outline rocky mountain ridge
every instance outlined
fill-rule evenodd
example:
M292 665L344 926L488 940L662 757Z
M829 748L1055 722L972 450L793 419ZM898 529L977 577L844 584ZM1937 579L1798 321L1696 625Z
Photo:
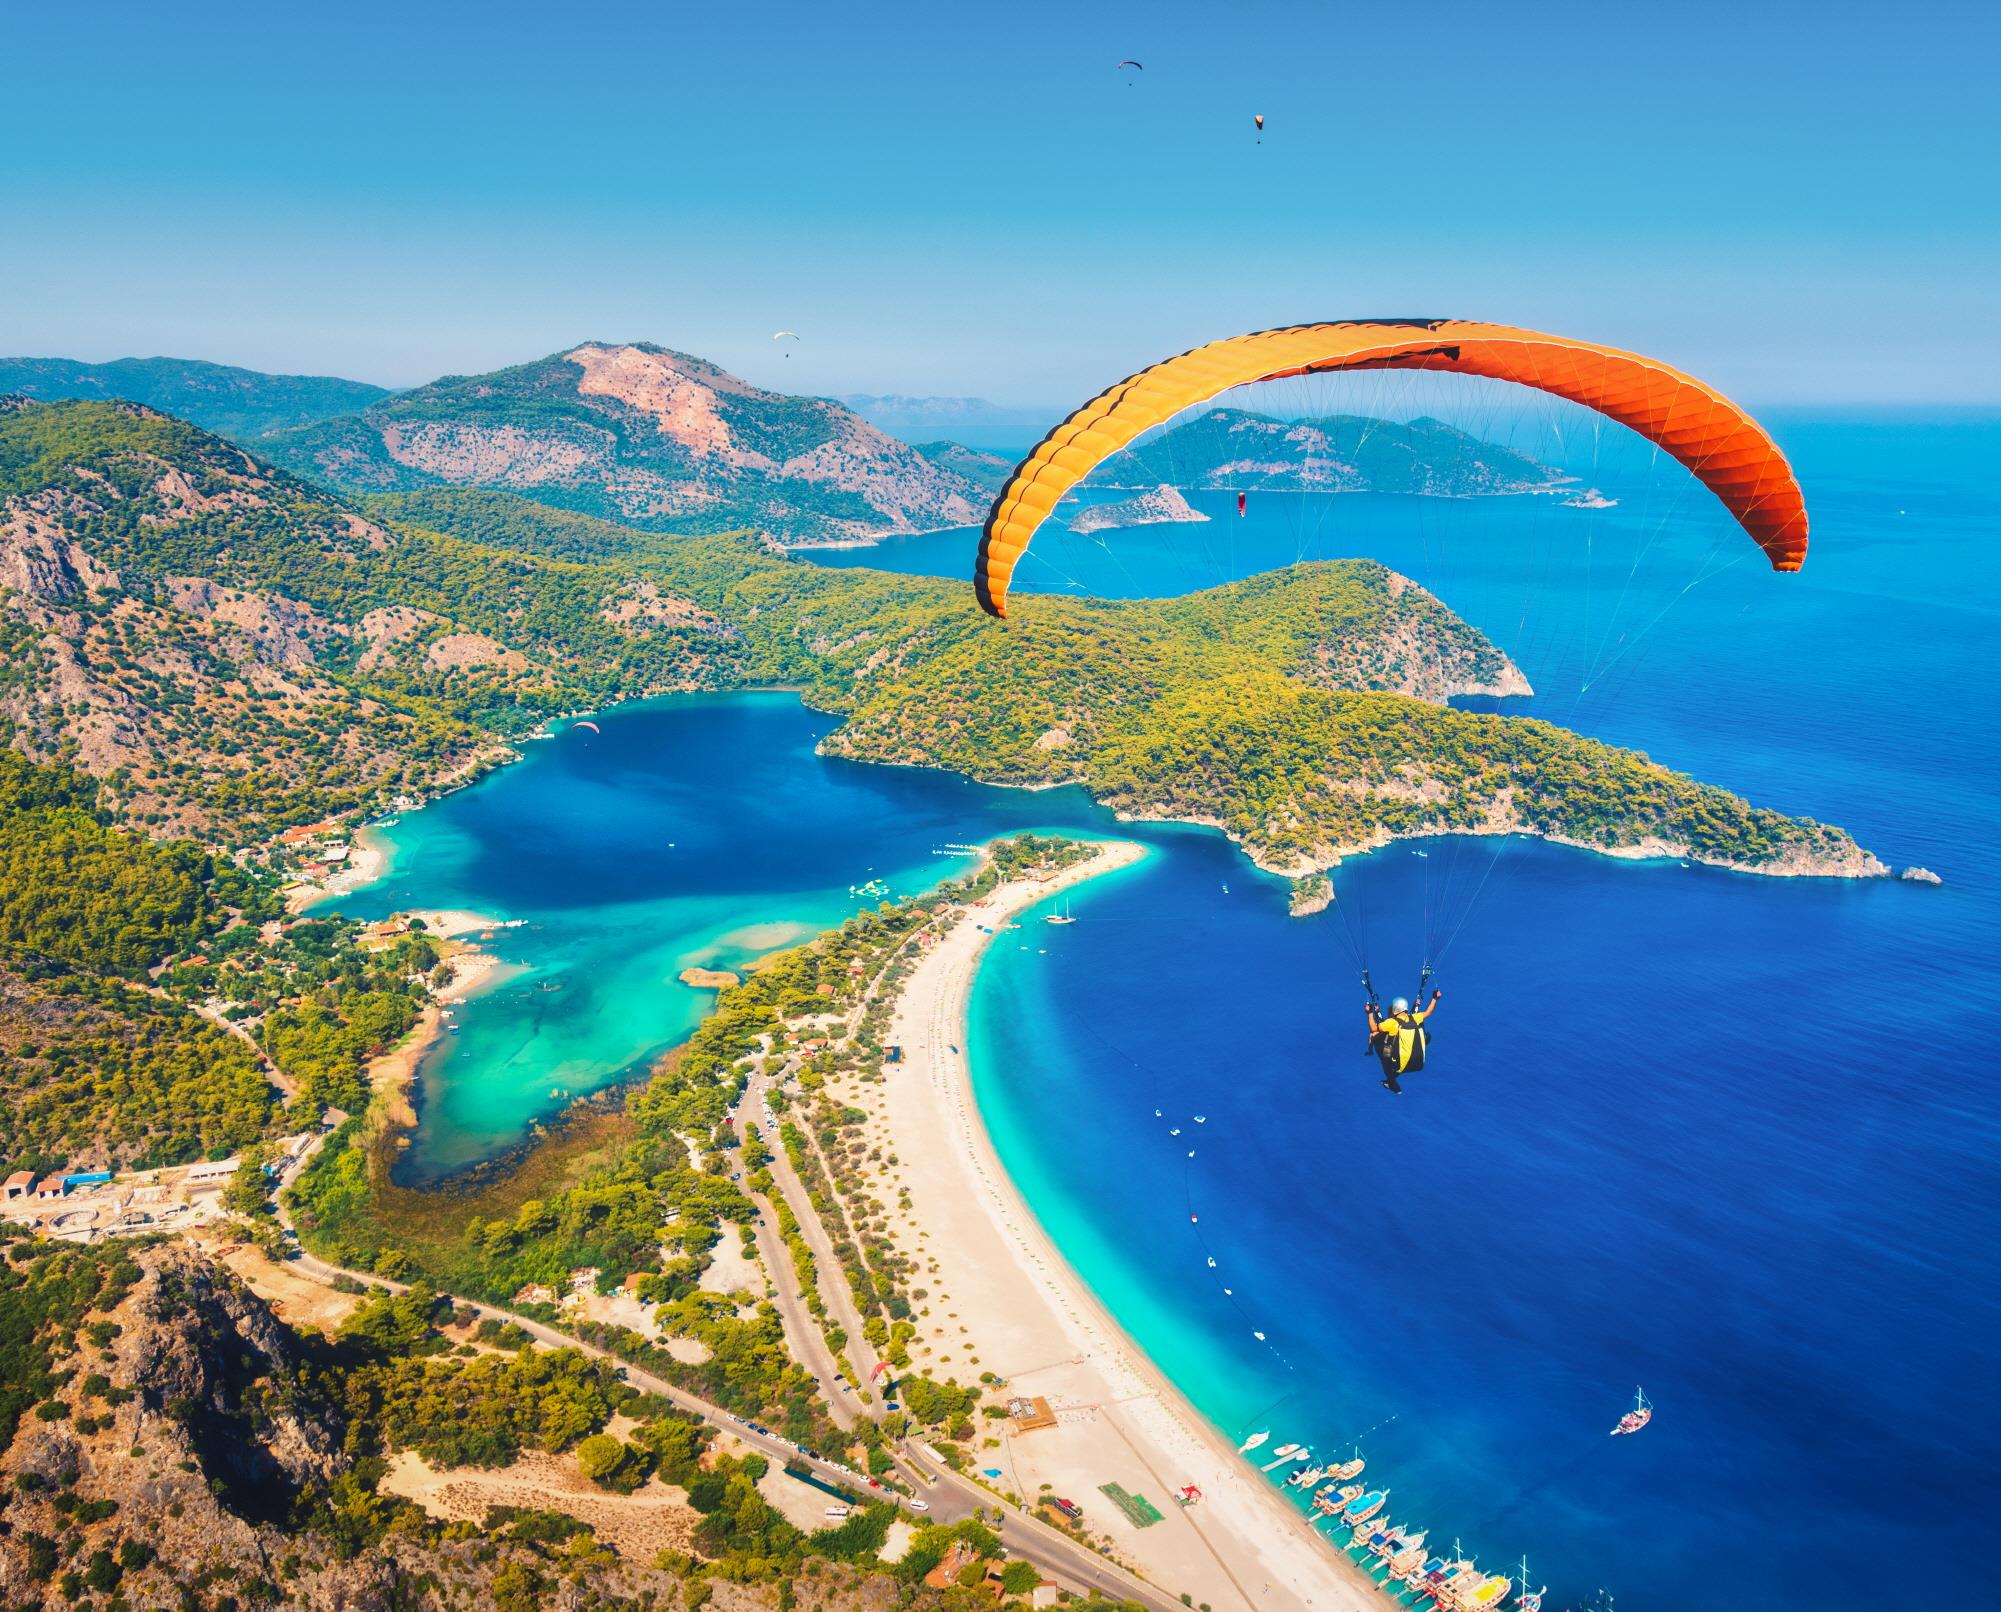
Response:
M699 358L644 343L588 342L538 361L480 376L447 378L384 400L361 412L272 437L260 449L295 473L348 493L407 492L435 486L502 488L562 507L658 531L759 530L785 545L848 543L970 523L984 514L985 496L973 482L870 425L840 403L764 391Z

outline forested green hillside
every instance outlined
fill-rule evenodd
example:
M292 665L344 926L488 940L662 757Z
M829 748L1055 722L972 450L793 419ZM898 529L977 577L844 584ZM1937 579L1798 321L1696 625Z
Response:
M1298 868L1402 832L1506 828L1736 864L1847 872L1871 870L1845 834L1765 810L1621 751L1531 720L1470 714L1441 703L1456 692L1523 692L1520 674L1485 639L1425 591L1369 561L1306 563L1177 600L1103 601L1048 596L1004 625L980 616L963 584L856 569L813 568L739 536L654 534L489 490L437 488L373 501L374 519L182 423L105 405L68 404L0 413L0 491L35 594L8 601L31 640L1 697L31 752L74 758L151 817L241 841L283 823L439 786L486 762L498 741L553 713L676 689L785 685L848 719L828 747L856 758L942 766L1013 783L1078 782L1126 811L1221 823L1266 864Z
M232 439L245 440L363 409L387 395L385 387L333 377L272 374L202 361L167 358L130 358L91 364L66 358L0 358L0 394L15 393L42 401L62 399L124 400L150 406Z
M421 935L363 952L353 925L299 920L282 923L275 879L184 841L154 842L121 826L99 805L97 785L67 768L37 766L13 749L0 749L0 1164L6 1168L165 1163L225 1154L270 1133L286 1120L265 1057L296 1094L291 1123L304 1123L328 1105L359 1107L366 1095L360 1072L368 1057L398 1039L412 1024L437 950Z
M1498 443L1486 441L1432 417L1398 420L1346 414L1294 419L1276 418L1236 408L1212 409L1148 438L1107 461L1089 477L1092 485L1146 488L1165 482L1180 488L1337 492L1360 491L1448 496L1547 493L1573 485L1573 478Z

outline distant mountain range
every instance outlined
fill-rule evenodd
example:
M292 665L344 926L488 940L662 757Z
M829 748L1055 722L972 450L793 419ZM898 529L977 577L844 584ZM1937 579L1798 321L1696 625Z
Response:
M1428 416L1403 423L1352 415L1287 420L1235 409L1216 409L1117 454L1088 479L1092 486L1151 488L1163 483L1184 489L1362 491L1458 496L1552 492L1575 487L1575 477Z
M659 531L758 530L789 546L840 543L972 523L984 513L986 494L973 480L872 426L840 403L767 392L701 359L653 345L588 343L538 361L475 377L450 377L378 401L358 413L321 421L259 441L258 452L298 474L347 493L407 492L442 485L516 491L548 504Z
M389 394L381 386L333 377L271 374L198 360L167 358L126 358L104 363L86 363L66 358L0 358L0 395L18 394L42 401L64 399L125 400L150 406L228 437L246 440L366 408Z
M767 392L704 360L656 345L590 343L487 375L447 377L403 393L341 378L275 375L188 359L125 359L99 365L58 358L0 358L0 391L40 400L121 398L161 410L252 448L263 458L344 495L412 495L452 487L502 491L646 531L679 533L750 529L789 547L850 543L978 523L1025 448L1049 427L1053 411L1006 408L978 398L856 394L843 401ZM1290 421L1236 409L1213 409L1112 458L1089 481L1096 487L1400 492L1460 496L1576 490L1563 473L1432 418L1397 424L1351 414Z

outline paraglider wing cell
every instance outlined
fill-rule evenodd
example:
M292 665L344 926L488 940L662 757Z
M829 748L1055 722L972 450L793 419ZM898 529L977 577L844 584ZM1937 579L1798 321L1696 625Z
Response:
M1004 617L1011 576L1035 531L1063 496L1092 469L1151 428L1234 387L1288 377L1350 371L1413 369L1504 380L1576 402L1631 428L1684 465L1719 499L1780 572L1800 570L1807 549L1808 517L1797 479L1775 443L1754 419L1706 384L1665 364L1631 352L1508 326L1446 319L1375 319L1291 326L1225 339L1177 355L1123 380L1069 415L1022 461L995 501L983 528L974 577L978 601L991 614Z

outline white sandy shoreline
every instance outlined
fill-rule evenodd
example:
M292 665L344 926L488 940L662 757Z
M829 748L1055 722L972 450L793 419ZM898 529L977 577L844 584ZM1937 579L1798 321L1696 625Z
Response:
M1088 1525L1112 1538L1121 1556L1163 1589L1217 1609L1272 1606L1378 1612L1388 1604L1362 1572L1241 1458L1125 1333L1055 1247L1006 1174L980 1117L965 1056L967 995L990 934L1057 890L1132 864L1146 853L1132 842L1107 842L1096 857L1048 881L1019 880L1002 887L952 928L905 982L886 1039L905 1051L886 1086L884 1150L902 1162L896 1182L911 1194L908 1225L924 1232L913 1252L939 1269L918 1279L931 1290L916 1365L934 1377L996 1371L1021 1393L1047 1397L1060 1416L1057 1427L1002 1434L1002 1450L977 1452L977 1463L1006 1471L1005 1486L1029 1501L1044 1487L1084 1506ZM1149 1498L1166 1516L1149 1529L1134 1529L1098 1490L1110 1481ZM1202 1504L1185 1510L1172 1499L1188 1483L1204 1492Z

